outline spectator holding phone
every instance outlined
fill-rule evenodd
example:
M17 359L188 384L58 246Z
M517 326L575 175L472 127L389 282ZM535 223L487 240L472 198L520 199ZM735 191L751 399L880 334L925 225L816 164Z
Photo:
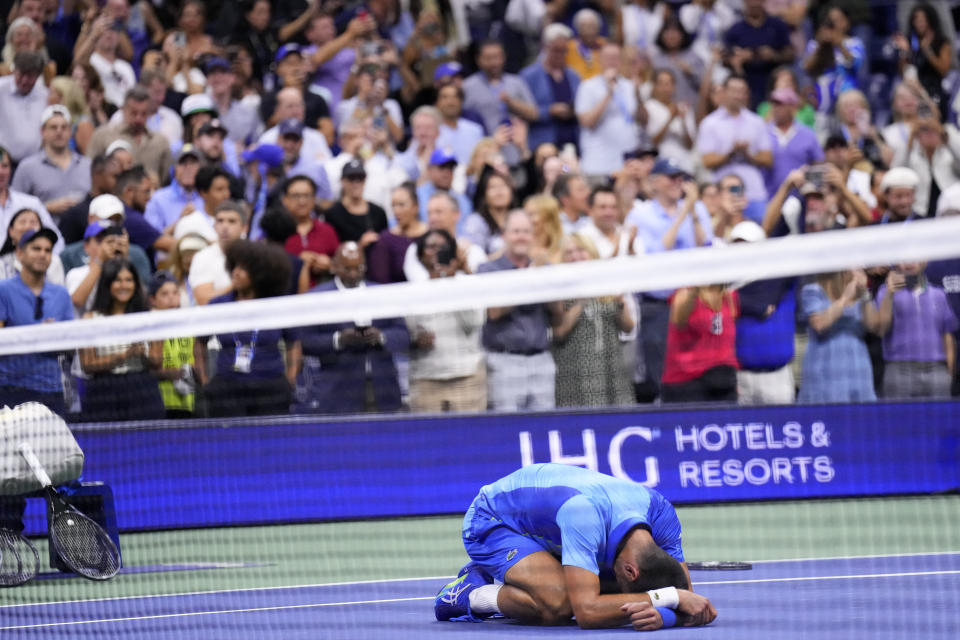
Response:
M954 125L950 124L945 126L933 115L918 119L912 130L906 147L899 150L893 159L892 166L910 168L918 175L918 183L915 192L914 210L924 216L934 218L937 208L937 202L942 191L960 180L960 133Z
M866 57L865 44L858 38L850 35L851 23L848 13L840 6L835 5L829 7L824 18L816 30L815 37L808 42L803 65L805 71L815 80L820 113L829 113L837 97L844 91L857 88L857 79Z
M484 411L487 406L487 387L485 355L481 343L481 331L486 317L482 309L466 309L461 311L408 317L406 321L411 340L410 365L410 407L413 412ZM435 229L428 232L416 240L417 257L432 279L455 277L463 271L456 239L445 230Z
M865 402L876 401L871 361L864 339L867 330L876 333L880 330L880 313L873 304L868 290L866 273L858 270L817 275L813 283L805 285L801 292L801 306L808 323L808 346L804 357L802 380L797 401L804 404Z
M388 412L398 410L401 402L397 368L394 363L394 354L405 352L410 342L409 334L403 320L392 318L374 320L357 316L354 321L304 328L302 332L303 350L305 357L304 368L298 384L296 409L316 413ZM338 247L332 262L333 279L314 288L313 292L346 290L373 286L366 279L366 262L362 248L356 242L346 242Z
M924 274L926 263L904 263L890 270L884 284L879 288L876 299L880 321L877 333L883 337L883 357L884 361L883 394L884 398L949 398L956 357L956 345L953 334L960 326L948 302L944 290L930 283Z
M849 89L839 95L836 102L833 123L829 130L829 134L842 136L854 154L851 165L864 158L873 166L889 165L893 153L879 135L872 123L872 118L868 101L865 95L857 89Z
M944 29L934 8L928 3L918 3L910 13L908 35L897 34L894 38L894 44L900 52L900 70L905 78L916 78L939 108L941 119L945 118L948 107L948 97L943 88L943 81L953 66L954 50L949 40L944 34Z
M773 91L770 96L770 106L771 120L767 123L772 147L772 166L764 171L765 183L768 194L774 194L789 173L797 168L822 162L824 158L824 153L812 129L796 121L796 113L801 101L795 90L788 87L782 87Z

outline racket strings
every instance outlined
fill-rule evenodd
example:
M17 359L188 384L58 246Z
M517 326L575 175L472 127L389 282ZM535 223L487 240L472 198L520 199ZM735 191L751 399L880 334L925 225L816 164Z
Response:
M59 555L70 568L87 578L101 580L111 578L120 570L120 558L116 546L103 529L92 520L75 512L66 512L58 515L53 521L51 531L55 549Z
M39 555L32 543L20 534L8 529L0 528L0 586L17 586L23 584L36 576L39 568Z

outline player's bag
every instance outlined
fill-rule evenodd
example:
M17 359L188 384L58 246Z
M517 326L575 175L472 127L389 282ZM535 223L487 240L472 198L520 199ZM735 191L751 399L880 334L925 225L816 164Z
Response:
M11 409L5 406L0 411L0 495L20 495L40 490L40 484L20 453L19 445L24 442L29 443L51 478L53 485L60 485L78 479L83 471L84 455L65 421L42 404L30 401Z

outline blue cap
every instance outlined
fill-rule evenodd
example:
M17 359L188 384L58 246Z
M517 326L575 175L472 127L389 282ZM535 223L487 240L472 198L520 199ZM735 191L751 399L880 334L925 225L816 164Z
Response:
M434 72L434 83L449 77L463 74L463 68L459 63L451 61L439 65Z
M214 56L208 60L204 66L204 72L208 75L215 70L232 71L232 66L229 61L222 57Z
M289 135L295 135L299 137L303 136L304 125L303 122L295 118L289 118L282 121L278 126L278 135L281 137Z
M50 241L52 245L56 245L58 238L56 232L49 228L43 227L35 230L31 229L24 232L18 243L18 248L23 248L34 239L38 237L46 238Z
M242 156L244 162L250 162L255 161L264 163L269 167L277 167L282 165L284 157L284 152L281 146L274 144L261 144L252 149L243 151Z
M288 56L294 54L301 55L301 50L299 45L295 43L290 43L281 46L278 50L275 56L275 62L279 63Z
M659 157L655 163L650 173L652 175L664 175L668 176L687 175L686 171L677 165L674 161L667 157Z
M437 148L432 153L429 160L429 165L434 166L440 166L448 164L457 164L457 158L451 149L447 148Z
M96 220L88 224L84 233L84 240L100 235L103 232L112 228L117 228L121 234L122 230L109 222L104 220Z

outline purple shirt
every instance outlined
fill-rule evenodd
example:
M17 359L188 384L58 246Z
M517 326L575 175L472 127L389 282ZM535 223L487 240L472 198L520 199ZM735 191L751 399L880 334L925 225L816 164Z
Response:
M883 355L885 361L942 362L946 360L943 338L943 334L955 332L958 328L958 320L949 306L944 289L928 284L919 292L904 289L893 293L893 320L890 330L883 338ZM886 285L882 285L877 292L878 304L886 292Z
M788 133L789 139L782 135L772 122L767 125L772 146L773 164L771 169L764 171L766 188L769 196L774 194L790 172L803 166L823 162L824 154L814 132L809 127L795 122Z
M342 89L349 75L356 56L355 51L352 47L346 47L338 52L334 57L316 69L311 80L311 89L315 91L325 99L332 114L342 98ZM302 49L304 59L308 59L318 48L315 44Z
M754 154L764 151L772 151L772 147L767 124L761 117L746 109L741 109L737 115L732 115L726 108L721 107L710 114L702 121L697 138L697 150L701 155L707 153L728 154L739 140L749 143L749 153ZM729 163L720 166L713 173L712 178L715 182L727 174L736 174L744 183L748 202L767 200L767 192L762 173L758 167L735 156Z
M406 281L403 266L406 253L415 238L397 235L388 230L380 234L379 239L369 250L367 260L368 264L367 273L368 277L371 281L386 284Z

